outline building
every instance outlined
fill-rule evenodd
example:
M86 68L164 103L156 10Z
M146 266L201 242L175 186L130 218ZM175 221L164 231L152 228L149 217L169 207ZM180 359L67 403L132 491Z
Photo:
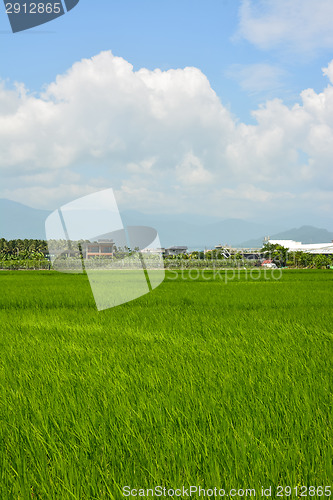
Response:
M269 243L274 245L276 244L288 248L289 252L296 252L301 251L307 253L314 254L333 255L333 239L331 243L302 244L301 242L297 242L293 240L274 240L268 239L263 243Z
M140 250L141 253L150 254L157 254L161 255L165 254L166 249L161 247L159 248L147 248Z
M167 257L172 256L176 256L182 254L187 253L188 247L186 246L174 246L166 249L165 249L164 255Z
M113 240L99 240L96 242L84 244L82 249L83 251L84 258L87 259L95 257L113 257L115 246Z
M228 259L231 255L232 249L230 246L226 245L224 246L220 244L215 246L215 250L218 251L219 254L223 255L225 259Z

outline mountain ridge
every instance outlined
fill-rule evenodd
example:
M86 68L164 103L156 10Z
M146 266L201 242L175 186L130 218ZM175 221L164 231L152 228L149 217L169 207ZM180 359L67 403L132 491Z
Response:
M209 216L186 214L147 214L133 210L125 210L120 213L125 226L138 225L154 227L159 233L161 245L165 247L177 245L183 245L191 249L213 248L219 244L228 244L237 247L261 247L265 236L270 235L272 239L291 239L308 243L321 243L330 242L333 238L333 231L309 225L304 225L297 228L288 229L277 223L247 221L240 219L222 219L214 215ZM32 208L21 203L5 199L0 199L0 236L9 239L26 238L45 239L45 221L51 211Z

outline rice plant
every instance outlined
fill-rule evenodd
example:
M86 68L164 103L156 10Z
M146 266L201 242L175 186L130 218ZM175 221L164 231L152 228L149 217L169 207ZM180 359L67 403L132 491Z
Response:
M1 342L0 375L0 499L122 499L123 487L152 488L158 485L173 488L189 485L225 488L266 488L278 486L329 485L332 478L332 326L333 274L331 270L284 270L279 280L269 271L264 275L257 269L250 275L245 271L204 271L196 274L190 271L168 271L165 282L151 293L121 306L98 313L86 276L43 271L1 272L2 293L0 298Z

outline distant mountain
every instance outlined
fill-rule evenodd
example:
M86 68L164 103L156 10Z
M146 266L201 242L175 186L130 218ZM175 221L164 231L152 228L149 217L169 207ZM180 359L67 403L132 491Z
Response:
M125 225L145 225L153 227L158 231L162 247L167 247L175 245L185 245L192 249L214 248L216 244L228 244L237 246L238 243L247 238L258 237L272 229L271 225L259 224L238 219L228 219L222 220L216 217L190 215L186 214L176 215L155 215L145 214L134 211L125 211L121 213L122 219ZM273 230L277 231L283 229L276 225Z
M330 243L333 239L333 233L325 229L318 228L313 226L303 226L299 228L294 228L289 230L280 232L275 234L270 234L270 239L275 240L279 240L286 239L290 240L299 241L305 244L318 243ZM241 246L245 248L248 247L254 247L261 246L263 241L263 237L258 238L254 238L243 242Z
M329 242L333 239L333 234L325 229L319 229L313 226L304 226L298 229L286 230L277 223L258 223L246 221L239 219L224 219L214 216L210 216L186 214L177 215L173 214L145 214L131 209L120 213L125 226L136 225L149 226L155 228L159 233L161 244L164 248L175 245L184 245L191 249L213 248L219 244L228 244L238 247L261 247L265 235L270 235L272 239L293 239L304 243ZM30 238L45 239L45 221L50 212L46 210L38 210L10 200L0 199L0 236L8 239L23 238Z
M258 224L238 219L228 219L224 220L219 217L187 214L178 215L162 214L146 214L131 210L121 212L122 220L126 226L133 225L145 225L155 228L159 233L161 245L165 247L176 245L184 245L192 249L211 248L220 243L234 245L246 238L258 237L262 234L266 234L272 229L271 225ZM45 238L45 220L51 212L44 210L38 210L10 200L0 199L0 236L7 239L22 238ZM281 230L281 227L275 226L275 230Z
M0 199L0 238L13 239L21 238L36 239L45 239L45 227L44 229L45 220L51 212L44 210L35 209L16 202L5 199Z

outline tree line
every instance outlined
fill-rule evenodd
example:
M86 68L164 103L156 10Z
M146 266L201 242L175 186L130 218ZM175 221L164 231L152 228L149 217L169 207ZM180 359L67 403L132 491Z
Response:
M280 267L320 268L333 267L333 255L311 254L302 251L290 252L289 249L277 244L272 244L268 242L263 246L261 250L251 256L245 256L242 251L227 249L217 249L206 251L195 251L186 253L171 257L165 257L165 261L166 267L177 267L177 264L187 267L200 267L212 264L212 260L218 262L221 266L225 263L227 267L234 266L260 266L265 259L270 260ZM46 269L50 268L50 264L48 256L48 245L47 241L40 239L19 239L7 240L1 237L0 242L0 261L3 268L37 268ZM73 256L80 256L77 243L82 244L89 242L83 240L79 242L70 242L73 249ZM68 243L65 239L52 242L53 245L59 246L59 249L64 248L68 248ZM125 250L125 249L116 249L117 258L122 258L129 254Z
M36 239L15 239L7 241L5 238L0 238L0 258L4 260L9 259L15 259L19 258L23 259L36 258L45 258L48 252L48 248L46 240Z
M209 250L205 252L201 251L194 251L189 253L172 256L166 258L167 262L174 267L202 267L213 262L218 266L235 267L248 266L259 267L266 261L270 261L281 268L285 267L308 268L333 268L333 255L319 254L312 254L300 251L292 252L287 248L277 244L272 244L268 242L258 252L254 252L250 255L246 252L239 250L227 248Z
M302 251L290 252L289 249L280 245L267 242L263 247L261 251L266 259L270 259L280 267L314 268L318 269L322 268L333 267L333 254L314 254Z

